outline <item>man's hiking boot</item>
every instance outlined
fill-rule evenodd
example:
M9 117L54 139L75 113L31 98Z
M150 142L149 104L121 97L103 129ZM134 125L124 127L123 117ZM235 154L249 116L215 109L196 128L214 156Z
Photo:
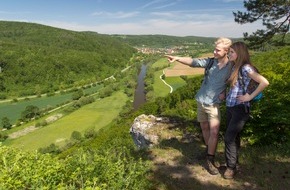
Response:
M233 179L233 178L236 173L236 169L227 168L225 172L223 177L226 179Z
M214 162L214 160L212 159L207 158L206 161L208 172L212 175L216 175L219 173L219 169L218 171L219 164Z

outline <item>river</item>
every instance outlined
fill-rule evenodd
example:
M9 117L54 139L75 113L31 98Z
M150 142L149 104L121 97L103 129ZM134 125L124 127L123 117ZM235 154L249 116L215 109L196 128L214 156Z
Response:
M136 88L134 96L134 101L133 106L134 110L137 110L140 106L146 102L145 85L144 80L146 73L147 65L143 64L142 64L140 72L138 76L137 88Z

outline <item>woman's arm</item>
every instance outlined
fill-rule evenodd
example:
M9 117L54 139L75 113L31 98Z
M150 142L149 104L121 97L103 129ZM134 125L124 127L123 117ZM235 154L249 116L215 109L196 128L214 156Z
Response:
M248 75L250 78L254 80L258 83L259 83L259 84L255 91L251 94L252 98L254 98L256 96L268 86L269 84L268 80L263 76L262 75L258 73L253 71L254 72L249 72Z
M255 97L266 88L269 84L268 80L265 77L258 73L254 71L250 71L252 72L248 72L248 76L252 79L256 81L258 83L259 83L258 87L251 93L253 94L246 94L242 96L238 97L238 99L242 102L250 101L251 100Z

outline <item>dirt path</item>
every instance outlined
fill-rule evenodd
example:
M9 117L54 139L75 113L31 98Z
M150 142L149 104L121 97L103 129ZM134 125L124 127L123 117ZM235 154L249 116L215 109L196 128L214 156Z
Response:
M8 138L13 139L18 138L34 131L38 129L39 128L34 126L30 126L28 127L27 127L22 130L20 130L10 134L8 137ZM62 114L57 114L50 116L45 119L46 123L48 124L54 122L63 116Z
M224 162L225 164L223 141L221 138L216 155L216 159L222 166L218 175L210 175L205 168L205 147L202 141L201 134L192 134L185 131L186 125L182 124L183 125L167 128L162 128L162 133L167 137L160 141L159 145L148 150L148 159L153 163L152 172L152 180L156 183L153 190L275 190L287 190L290 186L290 176L289 172L290 168L290 158L278 153L269 154L270 152L260 150L260 148L242 147L241 154L240 165L237 173L234 179L225 179L221 176L225 170ZM177 135L177 131L182 132Z
M24 136L29 133L34 131L38 129L34 126L29 126L22 130L20 130L11 134L10 134L8 138L13 139L23 136Z
M162 148L153 148L150 153L150 157L153 162L154 179L159 182L163 184L156 188L158 190L186 190L205 189L214 190L218 189L222 190L227 189L256 189L256 185L249 182L241 182L234 180L227 180L222 177L224 170L220 169L220 174L214 176L208 173L205 167L205 156L203 159L203 154L205 149L202 143L194 137L192 136L189 138L185 138L179 139L173 138L166 140L161 143L163 144ZM222 153L219 153L219 157L223 157Z
M170 88L170 92L168 93L172 93L173 91L173 90L172 86L168 84L165 80L162 79L162 76L166 74L165 73L163 69L163 74L159 76L160 80L167 86Z

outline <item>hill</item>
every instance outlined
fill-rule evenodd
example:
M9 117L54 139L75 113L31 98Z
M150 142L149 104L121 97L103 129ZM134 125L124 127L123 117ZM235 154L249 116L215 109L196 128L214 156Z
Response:
M196 120L196 103L194 96L199 88L202 77L197 78L185 79L187 84L165 97L161 97L146 103L139 109L133 112L130 108L131 102L127 103L117 119L104 129L89 137L83 138L77 136L78 143L59 154L55 146L49 147L52 154L29 153L10 147L0 146L0 153L3 157L0 162L3 166L0 170L0 189L20 189L27 188L50 189L144 189L150 190L197 189L285 189L289 184L289 111L289 53L289 46L269 52L263 53L258 52L254 54L253 60L260 70L269 80L271 85L265 91L265 98L254 106L251 114L252 118L244 129L240 164L241 168L236 178L232 180L223 180L220 175L212 177L204 170L203 161L198 158L205 148L200 139L201 133ZM170 126L167 130L162 129L160 133L166 138L162 139L159 145L148 150L137 150L129 133L130 127L135 118L142 114L152 114L159 117L165 116L177 122L178 126ZM225 130L225 124L223 119L217 156L218 160L224 163L223 134ZM225 109L223 105L221 114L225 115ZM280 93L283 88L285 93Z
M153 47L160 48L176 46L181 45L187 45L201 43L209 45L212 45L216 39L217 38L205 37L192 36L180 37L175 36L159 35L112 35L117 38L118 38L134 47L142 47L140 46Z
M108 35L104 35L92 32L77 32L55 28L38 24L19 22L14 22L0 21L0 88L0 98L23 96L50 92L86 83L98 81L112 75L118 70L124 69L128 64L129 60L136 51L134 48Z

